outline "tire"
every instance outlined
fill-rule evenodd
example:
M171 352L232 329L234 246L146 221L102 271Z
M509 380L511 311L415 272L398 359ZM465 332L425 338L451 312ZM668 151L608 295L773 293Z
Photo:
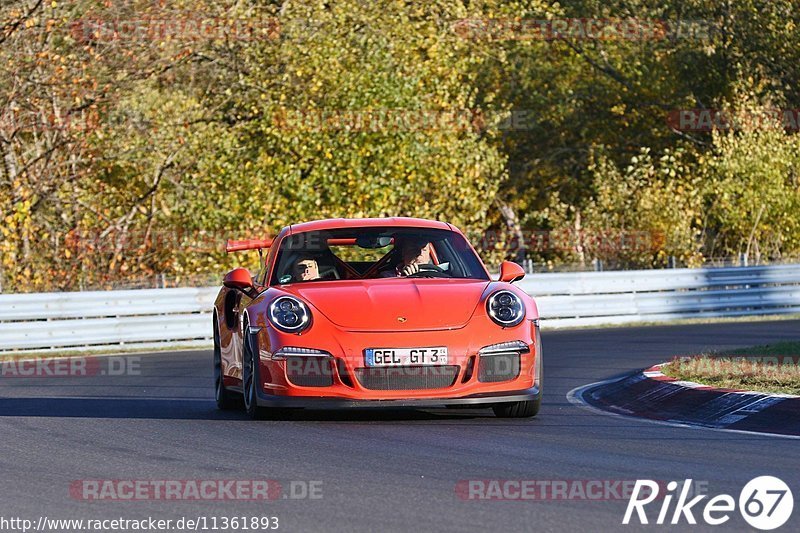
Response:
M534 400L496 404L492 407L496 417L501 418L530 418L536 416L539 411L542 397L543 367L541 346L539 343L537 351L537 358L536 362L537 366L536 372L538 376L539 390L538 394ZM539 334L537 328L537 339Z
M504 403L494 405L493 410L497 418L530 418L536 416L539 410L541 402L541 395L535 400Z
M243 343L243 397L245 410L248 416L254 420L261 420L266 418L266 410L257 405L258 369L248 332L249 328L246 322L243 327L244 334Z
M213 325L214 329L213 333L214 345L213 361L214 369L214 377L215 399L218 409L223 410L231 410L240 408L242 399L240 395L226 388L224 384L221 365L221 349L219 331L217 320L215 319Z

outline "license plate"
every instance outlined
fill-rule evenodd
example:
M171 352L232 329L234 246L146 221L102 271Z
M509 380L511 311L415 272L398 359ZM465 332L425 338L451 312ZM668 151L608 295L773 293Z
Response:
M433 347L431 348L402 348L368 349L365 351L366 359L366 365L371 367L390 366L427 365L446 365L448 361L448 353L446 347Z

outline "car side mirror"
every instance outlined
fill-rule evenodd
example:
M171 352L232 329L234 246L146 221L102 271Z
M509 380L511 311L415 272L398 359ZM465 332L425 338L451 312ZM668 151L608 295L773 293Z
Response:
M254 287L253 281L250 272L244 268L240 267L232 270L224 277L223 284L226 287L243 291L243 292L247 292Z
M516 263L509 261L505 261L501 264L500 271L500 276L499 281L512 283L519 280L523 279L525 275L525 272L521 266Z

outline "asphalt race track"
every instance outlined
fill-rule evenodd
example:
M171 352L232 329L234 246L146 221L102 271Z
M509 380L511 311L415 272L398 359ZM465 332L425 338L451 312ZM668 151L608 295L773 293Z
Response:
M455 488L459 480L685 480L701 480L710 495L731 494L736 499L747 481L762 474L779 476L795 490L795 500L800 506L800 440L669 426L602 414L569 403L566 396L571 389L700 350L753 345L800 337L800 321L781 321L544 332L545 385L542 411L534 420L499 420L488 410L365 410L338 412L306 412L292 421L248 421L243 414L218 412L213 403L210 351L141 355L140 369L120 376L0 378L0 516L8 518L177 518L278 516L281 531L581 531L640 530L645 526L620 526L627 501L509 501L461 499ZM269 501L85 501L69 491L76 480L245 480L278 479L287 497ZM736 511L725 526L648 526L648 530L752 530ZM321 498L303 498L302 482L321 482ZM796 507L791 519L781 530L800 530L800 511ZM660 504L654 504L649 516L654 521ZM292 500L287 487L298 489Z

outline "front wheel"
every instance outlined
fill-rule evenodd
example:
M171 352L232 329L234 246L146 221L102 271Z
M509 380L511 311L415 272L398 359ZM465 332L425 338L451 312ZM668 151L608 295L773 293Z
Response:
M494 404L493 409L496 416L500 418L529 418L537 415L540 408L542 396L542 386L543 380L542 371L543 365L541 344L537 325L536 336L537 340L536 349L536 382L538 385L538 395L532 400Z
M265 418L265 410L257 404L258 371L257 366L257 359L253 352L249 336L247 324L246 323L244 328L243 351L243 391L245 411L250 418L254 420L259 420Z
M241 396L227 389L224 384L224 377L222 372L220 339L218 326L215 319L213 326L214 350L213 359L215 387L215 399L218 409L223 410L230 410L240 408L241 404Z

